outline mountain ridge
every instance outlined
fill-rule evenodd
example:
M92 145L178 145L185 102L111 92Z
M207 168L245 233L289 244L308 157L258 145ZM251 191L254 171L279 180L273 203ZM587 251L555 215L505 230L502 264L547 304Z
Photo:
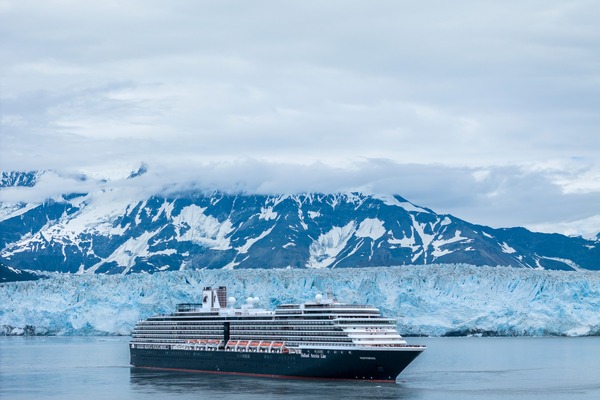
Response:
M449 214L438 214L428 208L416 205L398 195L373 195L354 192L329 194L317 193L270 195L212 192L191 189L166 195L134 196L127 186L105 186L86 193L65 193L43 202L0 202L0 261L14 269L76 273L128 273L186 269L281 268L341 268L446 263L568 270L599 270L600 246L598 241L555 234L534 233L522 228L494 228L470 223ZM1 178L0 187L34 187L41 173L30 172L20 178L15 172ZM133 180L145 174L147 167L143 165L127 180Z

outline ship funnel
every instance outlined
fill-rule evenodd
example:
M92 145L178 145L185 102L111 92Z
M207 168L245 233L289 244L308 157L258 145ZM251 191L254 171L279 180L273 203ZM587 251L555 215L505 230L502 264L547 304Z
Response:
M218 305L214 305L214 307L219 308L225 308L227 305L227 288L224 286L220 286L217 290L217 295Z
M217 289L213 289L212 287L204 287L202 295L202 309L225 308L227 303L227 290L225 286L222 286Z

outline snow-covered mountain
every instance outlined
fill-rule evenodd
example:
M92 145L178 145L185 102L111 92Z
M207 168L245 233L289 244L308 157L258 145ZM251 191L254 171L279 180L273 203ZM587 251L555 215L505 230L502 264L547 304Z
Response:
M309 270L305 269L199 270L164 272L154 274L92 275L50 274L51 278L28 282L3 283L0 292L0 334L60 334L69 335L92 334L129 334L138 319L161 313L173 312L176 303L199 302L203 286L227 286L229 294L241 300L253 295L260 298L259 307L270 309L281 303L309 301L316 295L330 292L343 302L376 305L386 316L397 318L399 331L403 334L434 335L488 334L493 335L600 335L600 275L592 271L547 271L518 268L477 267L462 265L393 267Z
M442 263L457 263L562 270L600 269L600 241L553 234L534 233L522 228L494 229L469 223L451 215L436 214L433 210L413 204L397 195L369 195L357 193L330 194L252 195L216 192L208 193L198 190L172 190L161 195L142 195L128 184L144 178L144 167L113 185L75 185L71 191L42 200L16 201L4 200L0 205L0 260L7 266L18 269L78 273L123 273L189 269L302 268L311 269L388 266ZM42 172L2 173L0 191L33 190L44 183ZM78 182L89 182L91 178L77 175L70 178ZM47 179L44 188L52 186Z

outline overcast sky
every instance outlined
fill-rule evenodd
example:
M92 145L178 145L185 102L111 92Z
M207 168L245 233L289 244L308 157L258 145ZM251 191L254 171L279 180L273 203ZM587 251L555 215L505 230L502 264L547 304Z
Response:
M50 169L105 174L146 164L157 187L175 181L195 182L200 187L266 193L360 191L396 193L417 204L473 222L498 227L525 226L535 230L588 235L600 232L600 4L597 0L461 1L221 1L104 0L100 2L60 0L0 0L0 170Z

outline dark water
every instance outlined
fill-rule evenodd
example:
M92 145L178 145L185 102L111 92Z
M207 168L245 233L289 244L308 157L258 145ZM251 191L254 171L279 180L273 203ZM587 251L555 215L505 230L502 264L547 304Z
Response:
M131 370L128 365L128 338L66 337L0 337L0 399L163 399L235 399L254 400L277 399L564 399L600 399L600 338L409 338L410 343L426 344L429 348L399 377L397 384L272 379L217 375Z

